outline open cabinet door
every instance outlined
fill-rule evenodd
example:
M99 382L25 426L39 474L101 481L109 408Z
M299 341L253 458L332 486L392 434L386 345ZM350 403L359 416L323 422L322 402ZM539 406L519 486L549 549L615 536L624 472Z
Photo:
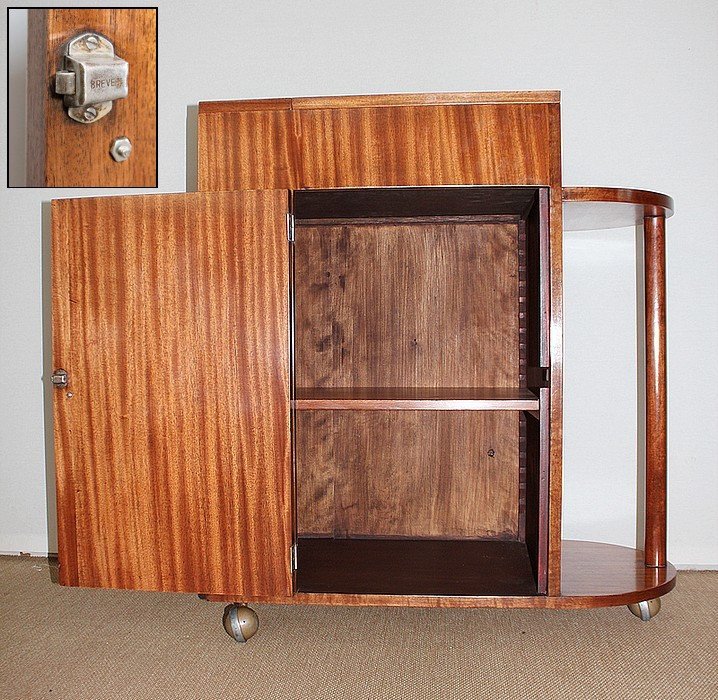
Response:
M68 385L54 391L60 582L69 585L240 595L292 595L291 549L292 529L289 367L289 255L286 226L289 197L287 191L246 191L55 200L52 204L53 290L53 364L67 371Z

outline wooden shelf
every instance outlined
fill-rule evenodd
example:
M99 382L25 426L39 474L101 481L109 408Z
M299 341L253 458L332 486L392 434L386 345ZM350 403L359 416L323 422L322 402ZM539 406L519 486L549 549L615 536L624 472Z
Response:
M595 230L628 227L642 224L645 216L672 216L674 212L674 203L672 198L664 194L643 190L622 188L582 187L565 187L562 192L563 204L563 230L568 231Z
M526 544L517 541L491 540L375 539L344 539L299 537L298 544L297 588L300 593L324 593L410 595L536 595L536 589Z
M664 567L645 567L641 550L603 543L563 540L562 545L561 594L555 596L533 595L512 595L458 596L304 593L298 592L292 596L207 595L206 599L218 601L252 600L259 602L290 604L324 604L371 606L447 607L470 608L524 608L579 609L624 605L660 597L671 591L675 587L676 571L670 562Z
M294 404L297 410L474 410L500 410L535 411L539 409L539 398L527 389L515 388L349 388L297 388Z

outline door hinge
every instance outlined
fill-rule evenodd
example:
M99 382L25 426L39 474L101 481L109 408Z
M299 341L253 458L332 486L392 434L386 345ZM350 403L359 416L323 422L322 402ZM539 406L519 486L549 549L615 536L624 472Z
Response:
M287 237L290 242L294 242L295 238L294 223L294 217L291 213L287 213Z
M295 542L290 549L291 567L292 571L297 571L297 545Z

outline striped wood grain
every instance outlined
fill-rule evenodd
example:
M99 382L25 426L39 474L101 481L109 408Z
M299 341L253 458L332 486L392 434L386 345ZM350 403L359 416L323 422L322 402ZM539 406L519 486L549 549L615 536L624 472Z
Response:
M227 190L269 187L290 189L365 186L470 184L553 184L549 150L551 114L559 109L556 103L472 104L304 109L281 108L273 103L261 111L256 103L249 110L219 112L201 105L199 119L199 189L204 190ZM228 154L219 159L217 153Z
M291 594L290 546L292 541L288 331L288 247L286 237L287 192L264 191L61 200L53 202L53 362L69 371L70 386L55 393L60 575L63 584L138 589L284 596Z
M560 108L557 93L536 93L534 103L530 93L508 94L503 104L494 92L485 101L478 92L473 103L468 95L452 102L451 96L430 95L423 102L414 96L408 105L402 96L387 96L363 101L358 98L289 99L243 102L201 103L199 111L199 189L204 190L232 190L256 187L316 187L467 184L490 185L544 185L550 187L549 205L544 218L550 229L549 287L544 304L549 307L550 393L550 469L548 594L560 595L561 579L562 383L562 203ZM271 125L253 131L252 123Z
M156 108L157 48L157 8L31 8L28 13L28 102L27 185L33 187L157 187L157 112ZM54 94L54 76L60 65L62 47L72 36L91 30L103 34L113 42L116 54L129 63L128 97L114 102L112 112L94 124L79 124L68 117L61 96ZM134 149L129 159L119 163L112 158L109 151L112 140L123 135L131 140Z

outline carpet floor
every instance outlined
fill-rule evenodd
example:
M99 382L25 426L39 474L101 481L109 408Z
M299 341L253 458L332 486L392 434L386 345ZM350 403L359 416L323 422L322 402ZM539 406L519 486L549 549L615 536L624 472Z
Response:
M622 607L588 611L388 609L256 605L261 624L258 634L246 645L237 645L221 628L222 604L205 602L191 595L62 588L51 582L51 567L45 559L0 556L0 696L3 700L76 699L107 700L220 700L439 699L543 699L697 700L718 698L718 572L680 572L676 589L664 598L661 614L644 624Z

